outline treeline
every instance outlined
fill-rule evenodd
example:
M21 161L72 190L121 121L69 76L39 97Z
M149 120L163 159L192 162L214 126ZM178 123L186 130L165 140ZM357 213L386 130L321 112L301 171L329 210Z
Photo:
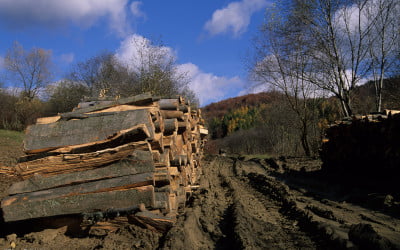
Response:
M341 106L337 99L333 97L325 98L316 98L304 100L308 111L307 126L307 131L303 131L301 118L290 106L284 93L272 91L267 93L252 94L234 98L211 104L203 108L204 115L207 119L211 140L206 147L210 153L217 153L221 148L229 153L248 154L262 154L269 153L275 155L304 155L305 151L302 142L302 134L306 133L311 157L317 155L327 126L343 116ZM354 104L354 112L358 114L366 114L375 111L375 100L374 85L372 81L356 88L352 97ZM400 78L385 79L382 105L383 109L400 109Z
M34 123L37 118L43 116L50 116L59 113L71 111L83 98L120 98L148 92L154 95L163 96L184 95L196 106L197 100L195 95L188 87L189 82L185 72L178 71L175 58L160 44L152 44L148 41L144 42L138 39L136 46L136 51L129 60L121 61L111 52L102 52L86 60L75 63L64 76L62 80L54 81L54 66L51 52L40 48L34 48L27 50L17 42L8 50L4 58L4 69L1 73L0 77L5 83L0 82L0 129L22 130L28 125Z

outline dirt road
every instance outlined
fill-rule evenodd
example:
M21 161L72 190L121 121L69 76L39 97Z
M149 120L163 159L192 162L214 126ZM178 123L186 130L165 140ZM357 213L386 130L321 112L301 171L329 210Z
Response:
M66 228L40 230L36 232L30 232L13 225L0 225L14 227L1 231L0 248L9 247L13 239L17 247L32 248L50 248L63 246L76 249L137 249L141 248L150 249L336 249L340 248L365 249L400 249L400 218L392 212L398 204L393 197L385 196L380 207L371 208L370 204L363 204L362 192L347 189L339 184L328 183L323 179L316 178L311 171L318 163L312 162L260 160L255 159L247 161L221 156L210 156L204 161L203 174L199 189L195 191L174 227L164 234L132 225L122 227L117 231L101 237L77 237L64 235ZM12 236L13 230L19 234ZM389 205L393 209L386 209ZM357 193L358 200L354 199Z

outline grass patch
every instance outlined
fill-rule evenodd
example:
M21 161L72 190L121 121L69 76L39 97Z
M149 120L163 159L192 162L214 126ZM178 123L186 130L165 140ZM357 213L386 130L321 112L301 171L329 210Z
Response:
M24 137L24 133L22 132L7 130L0 129L0 144L9 144L7 143L21 144L23 141Z

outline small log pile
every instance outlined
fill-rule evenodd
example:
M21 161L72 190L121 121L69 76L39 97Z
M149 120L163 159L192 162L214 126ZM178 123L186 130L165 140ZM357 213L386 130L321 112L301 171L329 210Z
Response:
M71 112L52 117L39 118L36 124L27 128L24 143L24 149L27 155L21 158L15 170L25 180L12 185L9 190L9 195L1 203L5 222L62 215L116 212L130 214L137 212L141 214L135 220L171 223L179 208L185 205L187 194L191 192L191 186L196 186L201 172L201 160L207 131L199 110L192 110L189 104L182 97L168 98L157 98L147 94L111 101L98 101L84 102ZM107 227L114 222L103 222L96 225L97 230L103 226ZM142 216L149 213L153 216Z
M344 173L354 176L384 177L397 176L400 172L400 112L392 110L385 110L385 112L364 116L355 116L351 118L346 118L330 126L327 130L320 154L323 164L323 169L329 172Z
M15 171L14 168L7 166L5 166L0 163L0 174L8 176L13 176L15 175Z

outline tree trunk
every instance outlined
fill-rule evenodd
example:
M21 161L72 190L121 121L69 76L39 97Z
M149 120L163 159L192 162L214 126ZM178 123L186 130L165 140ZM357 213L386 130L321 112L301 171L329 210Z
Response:
M310 148L309 146L308 139L307 122L308 121L303 121L302 123L301 140L302 146L306 156L309 157L311 156Z

